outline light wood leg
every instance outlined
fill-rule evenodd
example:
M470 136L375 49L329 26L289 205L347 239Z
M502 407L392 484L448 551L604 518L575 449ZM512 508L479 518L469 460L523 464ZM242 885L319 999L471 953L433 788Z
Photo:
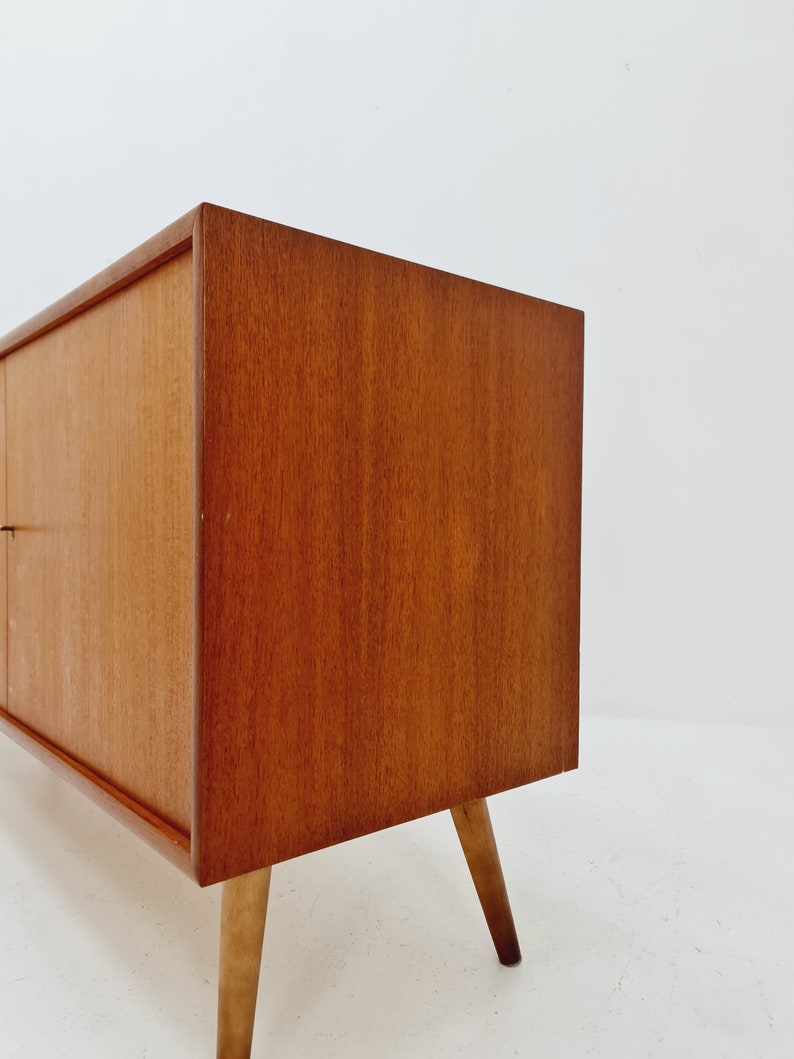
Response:
M451 813L500 962L510 967L520 962L521 956L513 919L487 805L484 798L453 807Z
M231 879L223 883L221 915L218 1008L217 1059L250 1059L264 931L271 874L271 868L263 869Z

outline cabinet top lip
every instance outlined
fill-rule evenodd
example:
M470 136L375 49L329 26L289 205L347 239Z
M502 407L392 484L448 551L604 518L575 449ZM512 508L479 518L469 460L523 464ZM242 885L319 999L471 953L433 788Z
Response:
M204 204L200 204L122 257L31 318L0 338L0 358L62 323L72 316L109 296L170 259L189 249L192 245L194 228Z
M70 318L115 293L171 259L191 249L198 229L205 213L236 214L283 228L294 227L246 214L207 202L201 202L169 225L56 301L0 338L0 358L58 326ZM543 301L567 312L583 316L582 311L522 293L520 297L529 297L539 302ZM404 263L404 259L370 249L357 247L363 251ZM306 232L315 238L335 242L341 240ZM476 282L484 287L495 286L469 277L469 282ZM436 272L445 271L426 265L418 265Z

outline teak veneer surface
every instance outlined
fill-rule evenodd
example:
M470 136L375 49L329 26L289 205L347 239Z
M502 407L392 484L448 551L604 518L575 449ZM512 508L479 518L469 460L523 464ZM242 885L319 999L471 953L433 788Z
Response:
M8 467L7 504L17 530L8 548L8 713L184 832L190 832L195 533L194 500L195 486L191 254L185 253L5 357Z
M5 355L99 302L192 247L194 226L201 207L196 207L117 261L113 263L69 293L2 337L0 341L0 355Z
M0 551L9 563L9 710L0 721L19 740L86 785L159 848L190 852L190 873L202 884L220 881L305 852L575 767L577 759L579 562L583 318L579 312L205 204L0 342L5 368L9 479L7 519L23 527Z
M575 767L577 758L582 315L575 311L218 208L203 207L197 256L202 302L204 380L200 688L198 724L196 864L203 882L223 878Z

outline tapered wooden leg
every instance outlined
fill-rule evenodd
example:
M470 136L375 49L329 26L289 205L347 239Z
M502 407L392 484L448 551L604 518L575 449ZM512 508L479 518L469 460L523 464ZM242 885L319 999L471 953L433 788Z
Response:
M500 962L510 967L520 962L521 956L513 919L487 805L484 798L460 805L450 810Z
M217 1050L217 1059L250 1059L265 922L270 882L271 869L268 867L224 882L222 896L219 975Z

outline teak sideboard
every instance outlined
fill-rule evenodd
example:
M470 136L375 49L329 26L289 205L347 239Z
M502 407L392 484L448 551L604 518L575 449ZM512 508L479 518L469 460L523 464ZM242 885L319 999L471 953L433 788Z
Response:
M271 864L445 809L451 809L500 959L513 964L520 956L484 798L577 766L583 316L580 312L205 203L0 341L0 726L204 885L223 881L218 1059L242 1059L249 1052Z

